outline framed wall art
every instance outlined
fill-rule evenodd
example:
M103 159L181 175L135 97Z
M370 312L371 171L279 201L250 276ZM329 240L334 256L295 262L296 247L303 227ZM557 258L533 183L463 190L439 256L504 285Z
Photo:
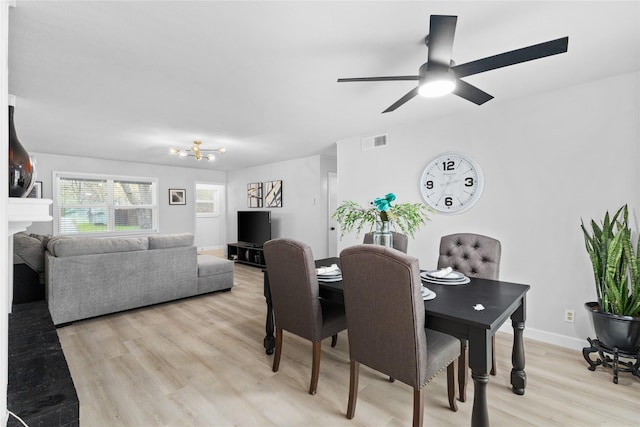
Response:
M247 186L247 199L248 207L253 208L263 208L263 187L262 183L249 183Z
M186 205L186 190L184 189L169 189L169 204L172 205Z
M274 181L269 181L264 183L265 190L265 194L264 198L266 207L271 207L273 208L282 207L282 180L276 180Z

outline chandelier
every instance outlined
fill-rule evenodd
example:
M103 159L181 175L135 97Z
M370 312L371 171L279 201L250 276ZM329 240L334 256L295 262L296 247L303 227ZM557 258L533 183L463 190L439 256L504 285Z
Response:
M181 150L177 148L173 147L170 150L170 154L178 156L184 158L189 157L193 157L199 161L203 159L210 161L215 160L215 156L213 153L223 154L226 152L226 148L207 149L201 148L202 141L194 141L194 145L188 150Z

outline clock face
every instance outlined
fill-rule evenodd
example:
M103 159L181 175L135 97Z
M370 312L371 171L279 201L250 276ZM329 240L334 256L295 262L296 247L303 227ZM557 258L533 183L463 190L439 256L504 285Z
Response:
M421 192L426 204L436 211L443 213L461 213L472 207L478 200L483 190L484 182L482 171L479 166L471 157L458 153L450 152L439 155L428 164L422 174L420 181Z

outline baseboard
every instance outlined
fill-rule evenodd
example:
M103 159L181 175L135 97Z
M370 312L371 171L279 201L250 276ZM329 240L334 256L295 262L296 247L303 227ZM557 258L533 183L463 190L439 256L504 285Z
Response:
M524 334L524 338L531 339L558 346L574 350L580 351L585 347L589 345L585 338L582 340L574 337L566 336L546 331L525 327ZM513 335L513 329L509 321L499 329L500 332L504 332Z

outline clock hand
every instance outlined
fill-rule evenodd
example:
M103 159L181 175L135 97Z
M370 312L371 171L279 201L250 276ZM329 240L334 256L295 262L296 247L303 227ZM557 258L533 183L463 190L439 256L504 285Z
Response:
M462 181L462 179L458 179L456 180L450 180L447 182L443 184L441 184L441 186L445 186L445 187L450 185L451 184L457 183Z

